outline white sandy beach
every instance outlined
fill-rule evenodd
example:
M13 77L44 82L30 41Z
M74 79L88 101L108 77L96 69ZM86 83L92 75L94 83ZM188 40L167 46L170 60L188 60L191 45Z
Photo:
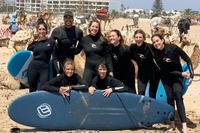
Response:
M122 133L120 132L127 133L163 133L168 125L162 123L154 125L154 127L149 129L125 130L109 131L94 131L84 130L54 131L42 130L29 127L19 124L10 119L7 113L7 109L9 105L15 98L20 96L28 92L28 90L26 89L20 90L16 90L2 89L2 87L0 87L0 133L9 133L11 128L16 127L21 128L21 132L36 133L44 133L48 132L55 133ZM186 108L187 120L188 125L189 133L199 133L200 131L200 107L199 109L200 101L200 76L196 76L195 76L192 84L189 88L187 92L184 96L184 100ZM200 25L195 25L197 26L191 26L189 33L190 36L192 41L197 42L200 46ZM112 28L115 28L121 30L122 26L124 26L127 24L131 25L133 23L131 19L124 19L120 18L113 21L111 23ZM141 20L139 20L139 27L148 33L150 33L150 27L149 20L145 19ZM180 121L178 117L176 117L177 128L176 129L176 130L172 132L175 133L180 132ZM5 54L2 54L3 51L0 51L0 63L2 62L6 62ZM200 75L200 67L199 65L195 71L195 74L199 74ZM6 27L6 25L3 25L0 21L0 27ZM192 49L187 49L189 54L190 52L191 54ZM1 19L2 19L2 15L1 13L0 18Z

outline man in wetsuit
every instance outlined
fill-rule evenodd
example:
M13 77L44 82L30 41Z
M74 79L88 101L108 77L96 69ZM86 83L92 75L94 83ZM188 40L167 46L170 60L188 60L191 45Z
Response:
M57 41L57 52L55 52L59 55L55 55L59 57L59 62L53 62L55 63L57 67L55 69L57 74L63 73L62 72L63 61L67 58L72 59L74 59L75 54L79 54L76 51L76 47L78 46L80 41L83 36L83 32L75 26L73 25L74 17L73 19L73 14L71 11L67 10L64 15L64 25L54 29L51 35L51 37Z

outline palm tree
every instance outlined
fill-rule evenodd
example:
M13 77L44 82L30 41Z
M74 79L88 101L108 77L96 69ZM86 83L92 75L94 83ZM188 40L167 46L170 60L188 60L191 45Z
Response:
M192 14L192 9L185 9L184 11L184 15L188 15L188 16Z

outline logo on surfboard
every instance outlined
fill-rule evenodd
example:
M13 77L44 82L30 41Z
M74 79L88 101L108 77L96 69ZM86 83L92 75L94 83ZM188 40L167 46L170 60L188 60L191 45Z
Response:
M27 77L28 69L24 70L22 73L22 77L21 75L22 79L23 79Z
M38 116L41 118L45 118L51 115L52 114L52 110L50 105L46 103L41 104L39 107L37 107Z

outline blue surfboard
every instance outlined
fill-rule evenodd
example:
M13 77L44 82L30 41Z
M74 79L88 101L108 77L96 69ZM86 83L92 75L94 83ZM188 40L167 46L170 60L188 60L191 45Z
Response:
M167 100L167 96L163 85L161 80L160 79L158 86L158 88L156 94L156 99L159 100L166 101ZM145 93L146 94L144 95L149 97L149 87L150 87L148 82Z
M167 97L164 86L163 85L161 79L159 82L158 88L156 94L156 99L164 101L167 101ZM188 88L187 84L189 80L189 78L183 78L183 90L184 94L185 94ZM182 66L182 70L185 71L189 72L189 69L187 64L183 64ZM146 88L145 95L145 96L149 96L149 83Z
M63 97L57 92L39 91L27 94L24 95L12 101L8 108L8 114L11 119L18 123L29 126L44 129L51 129L56 130L65 129L72 130L77 129L100 130L106 130L129 129L133 129L145 126L149 126L153 124L162 122L170 118L173 114L174 110L171 106L164 102L144 96L130 93L112 93L108 98L103 96L101 90L96 90L94 95L92 96L86 91L78 91L72 90L69 97Z
M26 50L21 50L17 52L12 55L8 62L7 67L8 71L11 75L12 76L16 79L18 80L23 84L27 86L29 86L28 83L28 78L27 76L28 68L30 64L30 63L33 59L33 55L32 51ZM53 77L53 72L52 68L53 64L51 59L49 63L50 65L50 79L54 78Z
M188 83L190 78L184 78L183 81L183 89L184 95L188 89L187 83ZM182 70L185 71L189 72L189 69L187 64L183 64L182 66Z
M18 80L25 85L29 86L28 85L28 82L27 73L29 65L33 58L33 53L31 51L25 50L21 50L17 52L12 55L8 62L7 67L8 71L11 75L12 76L16 79Z

